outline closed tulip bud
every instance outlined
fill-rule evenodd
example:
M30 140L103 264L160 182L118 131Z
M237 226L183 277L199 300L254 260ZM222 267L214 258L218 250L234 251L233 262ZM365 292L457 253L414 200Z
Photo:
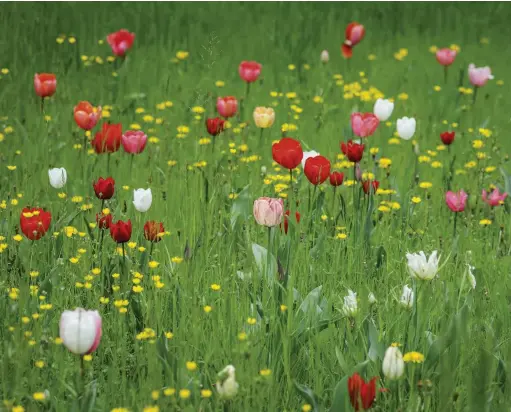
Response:
M124 57L126 53L132 46L135 38L135 34L128 31L124 29L122 29L114 33L109 34L107 37L107 41L111 48L114 55L121 57Z
M444 49L439 49L436 53L436 58L438 62L442 65L447 67L453 63L456 57L457 53L455 50L451 50L450 48L442 48Z
M378 302L377 301L377 300L375 296L371 291L368 296L368 301L370 305L372 305Z
M393 345L386 350L383 361L382 370L385 377L391 380L396 380L402 377L404 373L405 364L403 360L403 356L397 345Z
M105 200L111 199L114 194L115 190L115 181L112 177L104 178L100 177L96 182L93 182L93 188L98 199Z
M121 143L125 151L126 152L132 154L140 154L144 149L146 145L148 137L143 131L137 130L136 131L132 130L128 130L122 135L121 139Z
M394 107L394 103L386 99L377 99L374 106L373 111L376 117L381 121L386 121L392 114Z
M416 120L413 118L404 117L402 118L397 120L397 131L400 137L405 140L410 140L413 136L415 132L416 128Z
M258 128L267 128L271 127L274 123L275 119L275 112L273 108L260 107L256 107L253 113L254 122Z
M132 228L131 219L126 222L120 220L115 223L110 221L110 233L113 240L117 243L126 243L131 239Z
M57 82L55 74L47 73L42 73L38 74L36 73L34 77L34 87L36 94L42 98L49 97L55 93L57 85Z
M345 316L354 316L357 314L358 310L358 305L357 300L356 293L351 290L348 290L348 295L344 297L344 301L342 310Z
M254 61L242 61L239 66L239 72L240 78L244 81L248 83L255 82L258 78L260 74L262 69L262 65Z
M142 212L147 212L151 206L152 202L152 193L150 188L148 189L140 189L134 190L134 198L133 203L137 211Z
M265 197L262 197L254 201L253 212L255 218L258 224L269 227L273 227L278 225L281 223L283 214L283 203L282 199L277 199Z
M260 170L261 170L261 174L264 175L267 173L267 167L263 165Z
M414 301L414 293L412 289L407 285L404 285L402 295L400 299L400 304L405 307L409 309L413 307Z
M321 53L320 58L321 62L325 64L329 62L329 52L327 50L323 50Z
M50 184L53 188L59 189L61 188L66 184L67 180L67 173L65 168L53 168L48 171L49 178Z
M227 365L218 375L218 380L216 383L216 388L220 397L223 399L231 399L235 397L237 393L239 388L239 384L235 381L235 368L231 365Z
M98 311L88 311L81 308L78 308L73 311L64 311L61 316L59 325L60 337L68 350L75 354L81 355L93 353L99 345L102 333L102 321Z
M85 101L81 101L74 108L74 119L76 123L81 129L86 130L90 130L95 127L102 115L102 111L101 107L93 107L89 102Z
M238 102L236 98L232 96L227 96L225 97L218 97L216 106L219 114L224 117L227 118L234 116L238 110Z

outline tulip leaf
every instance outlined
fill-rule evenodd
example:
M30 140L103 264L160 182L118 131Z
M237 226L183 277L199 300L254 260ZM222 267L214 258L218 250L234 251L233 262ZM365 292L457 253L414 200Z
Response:
M368 331L370 347L369 349L368 356L373 362L377 362L378 359L382 360L384 356L385 349L383 343L379 341L379 333L372 321L368 320L367 325L368 323Z
M294 385L297 390L302 396L306 401L306 402L312 406L312 411L316 412L320 412L319 411L318 405L313 392L310 388L305 385L299 383L295 381L293 381Z
M320 254L324 249L323 245L327 234L327 232L323 232L318 238L316 242L315 243L314 247L311 248L309 253L312 259L316 260L319 258Z
M231 208L231 217L230 224L231 222L231 227L234 231L235 226L239 219L246 220L250 215L250 198L248 190L249 186L250 185L246 185L242 190L234 201Z
M277 263L275 257L271 253L268 260L268 253L267 249L257 244L253 243L252 246L252 250L256 263L256 264L261 276L263 276L266 274L269 281L269 284L273 284L273 280L275 279L275 275L277 271Z

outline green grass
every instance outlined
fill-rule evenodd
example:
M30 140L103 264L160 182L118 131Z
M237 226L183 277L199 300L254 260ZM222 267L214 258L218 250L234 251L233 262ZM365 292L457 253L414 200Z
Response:
M378 375L378 386L390 390L377 395L374 411L508 411L511 389L506 377L511 364L510 278L511 224L509 203L492 211L480 200L481 190L493 184L510 192L508 88L510 9L506 4L288 3L150 3L4 4L0 16L2 67L10 69L0 80L0 168L0 234L6 247L0 250L0 398L5 401L0 410L22 404L26 411L109 411L120 406L136 412L157 404L161 411L299 411L305 403L320 411L350 411L346 380L356 369L367 379ZM252 202L260 196L276 197L275 182L266 185L261 166L272 176L288 175L272 167L271 142L281 137L280 125L293 122L299 129L287 134L336 162L340 142L351 138L350 113L372 111L374 102L345 96L344 85L356 82L365 90L372 86L397 103L389 127L383 123L367 143L393 162L389 170L378 169L366 150L361 169L374 172L382 188L395 190L395 194L364 197L358 189L342 186L335 194L327 181L308 207L312 189L302 172L296 172L295 194L284 189L303 217L287 236L274 229L272 252L289 276L286 289L280 286L277 273L264 274L267 233L252 217ZM108 174L106 155L88 154L83 135L73 122L72 109L80 99L111 108L109 121L122 123L124 131L137 122L148 135L160 139L133 159L121 150L111 156ZM55 342L61 311L78 307L100 310L104 333L99 347L80 376L80 359ZM101 207L90 183L109 174L117 181L115 197L106 203L116 219L132 219L134 248L128 247L125 265L107 231L101 261L97 253L99 231L88 227ZM238 64L245 59L263 63L262 79L252 85L242 116L211 145L199 145L199 138L207 136L203 119L216 116L215 96L245 96L245 85L238 77ZM51 210L53 218L49 232L40 241L15 241L21 209L28 204ZM402 352L417 351L425 355L424 364L407 364L404 378L390 383L382 374L383 352L392 342L400 342ZM439 250L442 267L437 278L424 284L410 279L405 253ZM418 161L411 142L390 143L398 117L417 118L416 142L421 153L442 164L441 169ZM97 41L123 27L137 34L126 61L107 62L110 47ZM471 62L492 68L495 78L479 91L475 105L457 86L470 87L466 71ZM469 192L469 201L453 232L453 214L444 203L447 177L453 160L452 189ZM346 25L355 19L365 25L367 33L348 63L339 55ZM239 392L231 402L221 400L214 387L218 373L228 364L235 365ZM45 102L45 120L32 84L35 72L55 72L58 92ZM145 220L162 221L170 233L152 250L158 268L148 268L150 246L142 234ZM443 69L428 50L430 46L447 47L453 43L462 48L444 85ZM251 114L255 107L275 104L276 121L260 142ZM132 204L132 189L151 187L154 201L148 213L137 213ZM48 183L49 167L66 167L68 174L64 200ZM358 315L347 319L341 309L349 288L358 294ZM405 283L415 288L417 304L409 311L398 304ZM457 132L450 152L438 150L440 132L451 129ZM134 271L142 274L143 293L131 293ZM476 288L472 290L466 279L467 263L475 266ZM400 208L385 212L377 210L383 200L399 203ZM136 340L143 327L154 329L155 339ZM81 287L93 268L101 269L89 288ZM186 62L171 62L178 50L190 51ZM121 314L113 302L128 299L127 314ZM323 66L318 58L323 49L330 50L330 62ZM409 54L400 62L392 55L403 47ZM206 112L196 121L192 106L203 106ZM143 122L146 114L163 119L162 124ZM189 126L186 138L177 139L179 125ZM33 393L49 391L46 401L33 400ZM67 237L63 227L72 226L82 233ZM158 111L156 104L171 100L174 106ZM335 224L342 196L346 211ZM101 56L86 66L80 56ZM246 164L240 158L253 154L261 158ZM158 290L151 278L159 275L164 287ZM197 371L187 371L186 361L197 362ZM192 391L188 400L179 397L181 388ZM375 293L378 303L369 306L368 292ZM484 140L483 149L471 148L475 139ZM79 256L78 248L86 250L75 265L68 259ZM201 389L213 390L211 398L201 398ZM292 103L304 110L295 120ZM333 74L342 74L344 84L337 86ZM164 396L164 388L176 388L176 395ZM478 223L484 217L493 220L486 228ZM491 130L491 138L480 135L479 128ZM420 188L417 182L432 182L429 190ZM192 165L201 160L208 163L202 170ZM313 96L323 96L324 104L313 103ZM286 92L296 92L297 99L286 99ZM264 252L258 263L253 248ZM476 152L485 152L486 158L477 161ZM260 376L262 369L271 369L270 376ZM423 200L414 206L411 197L418 196ZM73 196L83 196L82 202L72 203ZM223 89L215 86L217 79L225 82ZM10 288L19 288L14 300ZM120 287L112 293L110 282ZM351 180L352 169L343 170ZM52 303L48 311L40 303ZM272 98L272 91L285 93Z

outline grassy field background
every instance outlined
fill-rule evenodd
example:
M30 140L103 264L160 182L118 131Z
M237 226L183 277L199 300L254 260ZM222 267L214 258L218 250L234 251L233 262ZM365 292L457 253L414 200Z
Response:
M357 370L367 379L378 375L379 392L374 411L509 411L511 392L507 374L511 365L510 277L511 225L509 202L491 211L480 199L481 189L495 185L509 192L509 128L510 6L503 3L192 3L34 3L4 4L0 13L1 76L0 83L0 240L0 386L1 410L17 411L110 411L120 407L133 411L350 411L346 379ZM335 194L327 182L317 194L321 200L310 205L311 184L297 171L296 194L275 187L287 174L272 165L271 143L286 134L337 162L340 142L351 138L350 112L373 110L375 91L366 101L350 91L372 87L397 102L389 126L383 123L367 143L393 162L390 171L376 167L366 151L361 168L375 173L381 187L396 192L355 201L353 187L341 187ZM125 131L138 125L152 138L144 153L133 158L119 150L110 157L87 152L91 145L73 121L73 108L81 99L109 108L104 120L122 124ZM268 246L267 233L252 218L252 202L260 196L284 197L297 205L303 220L287 234L274 231L274 254L289 271L288 288L281 290L274 276L260 276L257 251ZM60 312L77 307L99 310L104 322L102 342L80 375L80 360L57 342ZM106 233L101 260L97 253L99 230L90 226L101 207L90 183L109 174L116 180L116 195L106 204L116 219L131 220L135 229L124 261ZM261 80L252 85L241 116L213 144L198 144L207 134L203 119L216 116L216 96L245 96L245 85L237 73L241 60L256 60L263 65ZM54 215L49 232L40 241L16 240L21 209L28 204L47 208ZM424 363L407 364L405 378L389 383L382 375L383 352L395 341L404 352L416 351L425 355ZM405 253L439 250L442 267L436 280L423 283L409 279ZM470 196L453 232L453 214L444 203L445 177L453 160L452 190L464 189ZM122 27L137 34L126 60L107 61L112 52L104 38ZM474 104L472 94L460 93L459 86L469 88L467 64L490 65L495 78L480 90ZM392 141L396 119L405 116L417 118L416 149L431 161L418 164L411 141ZM234 364L240 391L231 402L220 399L214 387L219 370ZM32 85L35 72L55 72L58 84L56 94L45 102L43 115ZM346 25L358 20L367 30L349 63L339 54ZM170 234L153 248L154 269L148 266L150 246L143 236L143 223L150 219L162 221ZM251 115L255 106L275 106L276 124L264 133L262 145ZM429 48L459 46L460 51L446 78ZM143 215L132 206L133 189L152 188L153 206ZM66 167L69 181L60 192L48 184L49 167ZM346 318L341 309L349 288L358 294L358 315ZM405 283L415 290L417 304L409 311L398 304ZM456 139L449 151L439 149L441 131L456 130ZM134 272L142 274L143 293L132 293ZM472 290L466 276L468 264L475 266L476 287ZM322 65L318 57L324 48L330 52L330 63ZM335 224L342 194L347 210ZM400 207L378 210L382 201L397 202ZM190 52L186 61L174 61L179 50ZM281 132L282 124L296 124L296 131ZM483 149L473 149L473 140L483 140ZM374 292L378 303L369 305L368 293ZM206 110L199 116L190 109L198 105ZM118 310L123 300L129 301L125 314ZM431 189L420 188L417 182L431 182ZM153 276L159 276L164 286L158 289ZM33 396L46 390L45 401ZM346 179L352 179L352 169L345 168ZM120 287L111 293L110 283Z

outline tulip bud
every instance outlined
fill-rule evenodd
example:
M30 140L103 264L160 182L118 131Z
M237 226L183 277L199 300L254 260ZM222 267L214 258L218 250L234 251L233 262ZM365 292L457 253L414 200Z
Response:
M342 310L346 317L347 316L355 316L358 311L358 307L356 293L351 290L348 290L348 295L344 297L344 301Z
M269 227L273 227L278 225L281 223L283 214L283 203L282 199L277 199L265 197L262 197L254 201L253 212L255 218L258 224Z
M368 301L370 305L372 305L378 302L377 301L377 300L375 296L371 291L368 296Z
M152 193L150 188L148 189L140 189L134 190L134 198L133 203L137 211L142 212L147 212L151 206L152 202Z
M415 132L416 126L416 120L413 118L404 117L402 118L397 120L397 131L400 137L405 140L410 140L413 136Z
M224 399L231 399L235 397L237 393L239 388L239 384L235 381L235 368L231 365L227 365L218 375L218 381L216 382L216 386L219 396Z
M49 178L50 184L53 188L59 189L61 188L66 184L67 180L67 173L65 168L53 168L48 171Z
M267 169L266 166L262 165L260 171L261 169L261 174L264 175L267 173Z
M75 354L83 355L91 353L95 351L99 345L102 333L102 321L98 311L88 311L81 308L78 308L73 311L64 311L61 316L59 325L60 333L60 337L68 350Z
M325 64L329 62L329 52L327 50L323 50L321 53L320 58L321 62Z
M395 343L386 350L383 361L382 370L385 377L391 380L396 380L400 378L403 374L405 365L404 366L403 355Z
M414 301L414 293L412 289L407 285L404 285L402 295L400 299L400 304L405 307L409 309L413 307Z

